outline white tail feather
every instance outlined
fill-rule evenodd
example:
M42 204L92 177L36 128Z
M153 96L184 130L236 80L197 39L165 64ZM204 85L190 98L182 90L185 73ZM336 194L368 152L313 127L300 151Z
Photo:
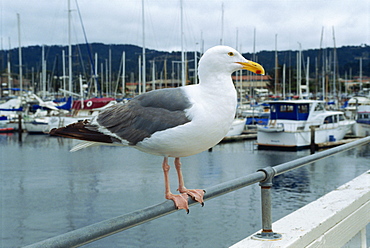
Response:
M96 146L102 145L109 146L127 146L128 144L109 143L98 142L86 141L82 141L82 142L73 147L70 151L70 152L74 152L85 148Z
M74 152L88 147L97 146L101 145L101 143L99 142L84 141L80 143L73 147L70 151L70 152Z

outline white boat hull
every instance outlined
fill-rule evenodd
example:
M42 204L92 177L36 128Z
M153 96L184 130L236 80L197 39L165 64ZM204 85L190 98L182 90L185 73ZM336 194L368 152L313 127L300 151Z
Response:
M246 121L245 117L244 119L235 119L232 124L229 131L226 135L226 137L231 136L241 135L244 130L246 122Z
M47 127L47 132L54 128L58 128L63 127L68 125L79 121L90 120L93 116L78 117L60 116L56 116L54 117L50 117Z
M48 132L47 126L48 128L48 122L50 117L44 117L42 118L37 118L32 121L25 121L24 124L24 128L27 132L32 133L44 133Z
M259 129L257 133L257 142L259 147L275 147L290 148L297 149L307 147L311 144L311 130L294 131L272 132L264 132ZM315 129L315 143L321 143L325 142L342 140L344 138L345 134L349 132L354 122L346 121L345 123L336 125L331 128L319 128Z
M370 136L370 124L358 123L357 122L354 126L354 132L355 136L363 137Z

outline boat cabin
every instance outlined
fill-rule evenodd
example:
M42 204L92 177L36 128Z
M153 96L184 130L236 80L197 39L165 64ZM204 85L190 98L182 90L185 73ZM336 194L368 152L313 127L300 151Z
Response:
M359 106L357 116L357 123L368 124L370 124L370 106Z
M346 120L344 114L338 111L325 111L325 101L301 100L295 100L293 101L270 101L270 119L268 125L270 129L268 131L287 131L291 132L300 131L309 131L311 126L318 128L322 128L327 129L336 127ZM265 127L263 131L267 131Z
M310 113L315 112L324 111L325 107L324 102L313 101L305 100L298 100L296 101L273 101L269 102L270 106L270 119L273 120L278 120L276 119L283 120L302 121L306 121L309 119Z

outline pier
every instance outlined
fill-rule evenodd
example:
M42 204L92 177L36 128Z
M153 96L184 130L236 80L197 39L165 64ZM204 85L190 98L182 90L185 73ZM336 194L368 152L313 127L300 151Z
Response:
M349 143L357 140L361 138L351 135L346 135L344 139L337 141L332 141L320 143L315 143L310 146L313 146L315 151L323 149L333 148L334 147ZM225 137L220 143L237 142L247 140L256 140L257 138L257 132L251 131L247 131L249 132L244 132L240 135L230 136ZM269 148L272 149L274 148Z
M370 221L370 170L358 177L311 203L275 222L271 225L283 236L278 240L261 242L261 240L255 238L258 233L253 234L245 239L230 247L233 248L246 248L250 247L257 248L262 248L267 246L266 242L270 242L268 247L282 247L286 248L305 247L342 247L347 244L347 247L351 247L366 248L366 226Z
M226 136L221 142L221 143L234 142L239 141L250 140L257 139L257 133L255 132L244 132L240 135L230 136Z

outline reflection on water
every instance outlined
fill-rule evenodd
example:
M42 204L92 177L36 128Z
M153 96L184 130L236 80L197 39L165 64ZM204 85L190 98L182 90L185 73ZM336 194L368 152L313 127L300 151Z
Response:
M0 135L0 149L1 161L0 170L1 192L1 247L19 247L52 237L75 229L153 205L164 201L163 173L161 167L162 158L143 153L131 148L113 147L94 147L70 154L69 150L79 141L52 137L45 135L24 135L22 144L18 142L18 138L16 134L10 136ZM260 190L257 184L208 201L203 208L199 205L191 207L189 216L182 210L85 246L83 247L227 247L260 229ZM274 178L273 195L273 219L276 220L303 206L361 174L369 168L370 145L354 149L289 172ZM308 155L308 151L291 152L255 150L254 141L222 144L215 147L211 153L207 151L200 154L182 159L185 182L188 188L205 188L252 173L263 167L275 165ZM176 191L177 184L175 169L170 170L172 192Z

